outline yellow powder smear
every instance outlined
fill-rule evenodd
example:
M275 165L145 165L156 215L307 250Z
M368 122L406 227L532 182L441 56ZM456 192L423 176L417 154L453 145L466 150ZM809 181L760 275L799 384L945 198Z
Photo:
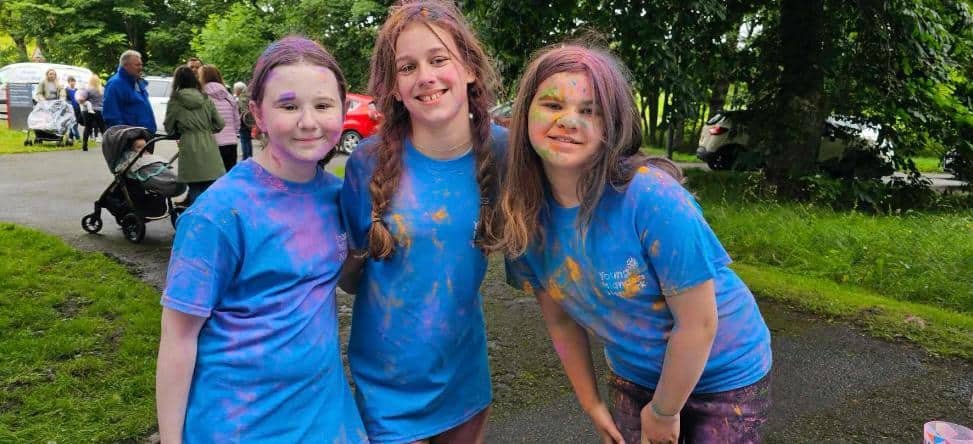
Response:
M556 301L560 301L564 299L564 294L553 277L548 280L547 291L550 297Z
M570 279L575 282L581 282L581 273L580 266L570 257L565 258L565 265L568 270Z
M432 215L432 218L435 222L440 223L444 221L448 216L448 214L445 207L441 207L437 212Z
M734 405L734 411L737 416L742 416L742 410L738 405Z
M644 174L649 172L650 171L648 167L647 166L643 166L639 168L638 167L638 172Z
M533 295L534 291L533 287L530 282L526 281L524 281L522 288L523 291L528 294Z
M398 241L403 247L408 248L411 246L411 239L408 233L407 227L405 223L404 218L401 214L394 214L390 217L395 225L398 236Z
M664 309L666 305L664 301L660 300L655 302L652 305L652 310L655 311L660 311Z
M643 277L640 273L632 272L626 279L623 283L623 291L621 296L625 298L631 298L637 295L641 291L641 287L640 282L644 281Z
M657 239L652 243L650 251L651 256L655 257L659 256L660 246L660 240Z

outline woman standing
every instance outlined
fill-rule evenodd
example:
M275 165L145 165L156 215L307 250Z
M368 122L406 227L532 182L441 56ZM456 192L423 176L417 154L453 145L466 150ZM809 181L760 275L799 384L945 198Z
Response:
M96 137L105 131L105 123L102 117L102 113L104 90L99 77L93 74L88 81L87 87L79 92L77 96L80 105L84 110L84 130L82 138L82 149L87 152L88 140L90 136L95 135Z
M229 171L237 162L237 137L240 127L239 113L236 99L230 95L225 86L221 74L214 64L206 64L200 70L200 82L203 86L203 90L215 107L225 124L221 131L215 135L216 140L225 170Z
M189 186L189 202L192 202L216 180L226 172L213 134L224 128L224 122L211 101L202 94L198 80L189 67L179 66L173 74L173 91L170 97L164 122L164 128L168 134L178 134L180 139L179 146L179 164L178 175L179 181Z
M66 100L66 90L59 84L56 71L53 69L48 69L45 74L45 77L38 83L34 97L35 101L40 102L47 100Z

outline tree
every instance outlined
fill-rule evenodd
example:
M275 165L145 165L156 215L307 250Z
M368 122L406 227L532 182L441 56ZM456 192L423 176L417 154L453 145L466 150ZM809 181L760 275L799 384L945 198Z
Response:
M249 4L238 3L231 6L225 14L211 16L205 25L193 41L191 46L196 55L207 63L215 64L220 70L226 82L247 81L251 78L255 62L263 50L274 38L273 30L263 20L264 15Z

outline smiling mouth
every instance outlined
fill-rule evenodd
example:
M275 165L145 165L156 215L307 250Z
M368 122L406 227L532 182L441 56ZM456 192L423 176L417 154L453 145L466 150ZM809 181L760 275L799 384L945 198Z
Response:
M548 136L548 138L554 140L558 142L572 144L580 144L582 143L572 138L563 136Z
M444 94L446 90L445 89L429 95L422 95L416 96L417 100L424 103L433 102L437 100Z

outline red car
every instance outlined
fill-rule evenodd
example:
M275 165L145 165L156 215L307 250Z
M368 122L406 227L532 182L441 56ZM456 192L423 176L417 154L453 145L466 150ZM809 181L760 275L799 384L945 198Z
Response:
M339 143L339 151L344 153L349 154L354 150L360 140L371 136L375 131L382 119L382 115L378 112L373 98L369 96L352 93L348 93L346 99L346 116L344 122L341 139Z

